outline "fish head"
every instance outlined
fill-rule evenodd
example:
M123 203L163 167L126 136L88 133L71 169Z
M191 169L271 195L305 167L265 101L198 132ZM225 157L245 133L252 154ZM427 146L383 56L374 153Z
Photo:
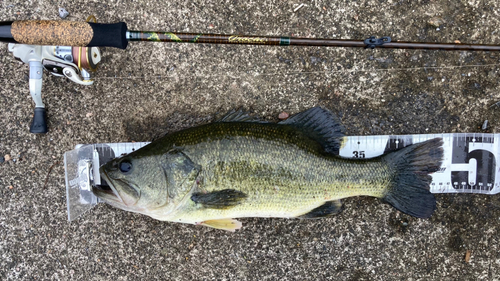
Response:
M91 189L95 195L115 207L125 210L149 215L159 208L168 205L168 185L162 167L151 157L138 157L131 154L112 160L101 166L99 170L101 177L102 185L95 186Z

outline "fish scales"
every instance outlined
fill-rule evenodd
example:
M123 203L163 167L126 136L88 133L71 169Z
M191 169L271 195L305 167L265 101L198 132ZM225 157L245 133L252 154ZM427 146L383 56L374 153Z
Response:
M382 197L391 175L387 166L376 160L347 160L322 153L320 146L294 131L276 124L246 123L215 123L199 127L195 132L191 130L182 131L165 138L151 147L151 155L164 154L173 147L181 147L186 156L202 167L201 174L200 188L206 192L229 189L234 189L249 195L245 202L230 209L205 209L193 204L188 209L194 220L199 220L201 214L207 219L217 219L230 216L241 217L297 217L328 201L358 195ZM184 210L178 214L188 220Z

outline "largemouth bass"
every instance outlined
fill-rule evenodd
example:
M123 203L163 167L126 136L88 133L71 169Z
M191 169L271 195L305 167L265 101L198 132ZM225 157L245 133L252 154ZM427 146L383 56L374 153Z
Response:
M295 115L279 123L260 122L241 111L232 112L216 122L169 134L136 151L111 161L100 167L101 178L108 184L93 187L94 194L117 208L147 215L159 220L201 225L233 231L242 227L241 223L234 218L252 217L315 218L337 214L341 209L340 199L355 196L371 196L380 198L406 214L421 218L430 217L436 208L435 196L429 192L430 174L438 170L443 157L442 140L437 138L371 159L346 159L338 156L344 137L344 130L338 119L327 110L317 107Z

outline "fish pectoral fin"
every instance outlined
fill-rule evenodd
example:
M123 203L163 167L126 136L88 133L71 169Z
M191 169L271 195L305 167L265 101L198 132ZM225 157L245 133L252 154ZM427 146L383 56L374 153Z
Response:
M338 118L329 111L320 107L315 107L294 115L287 119L278 123L279 124L292 126L304 132L307 136L320 144L326 152L338 156L340 148L344 145L345 141L344 135L345 129Z
M203 225L217 229L228 230L226 231L235 232L236 229L237 230L241 229L242 225L243 224L239 221L234 219L221 219L217 220L209 220L199 223Z
M341 201L339 200L334 200L336 201L331 201L327 202L303 215L299 216L299 218L303 218L307 219L324 217L338 214L339 213L343 210Z
M218 191L214 191L206 193L201 192L193 193L190 199L197 204L201 204L204 208L223 209L230 208L240 204L247 198L247 195L243 192L231 189L226 189Z

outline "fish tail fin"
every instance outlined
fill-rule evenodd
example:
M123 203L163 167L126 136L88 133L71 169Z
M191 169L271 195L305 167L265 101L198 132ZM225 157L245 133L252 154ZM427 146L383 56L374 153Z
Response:
M383 200L402 212L420 218L426 218L430 217L436 208L436 201L434 195L429 191L432 178L429 174L438 171L442 164L443 152L442 146L443 142L441 138L435 138L421 143L417 143L386 155L382 158L395 172L393 178L393 182Z

